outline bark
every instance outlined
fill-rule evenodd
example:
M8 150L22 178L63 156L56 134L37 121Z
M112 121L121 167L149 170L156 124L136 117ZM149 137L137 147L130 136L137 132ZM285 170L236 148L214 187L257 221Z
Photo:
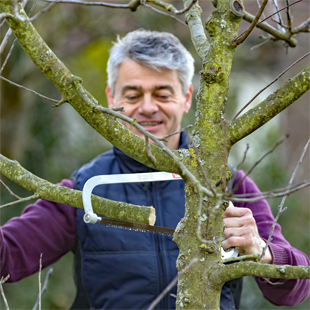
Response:
M25 169L16 161L10 160L0 154L0 173L17 184L37 195L37 197L46 200L78 208L83 209L82 192L53 184L34 175ZM116 202L93 195L92 196L92 204L94 212L99 215L114 219L143 224L154 225L154 221L150 222L150 218L154 218L155 209L152 207L138 206L122 202Z
M194 175L198 176L203 185L204 181L196 161L197 156L201 159L201 163L213 187L222 180L224 187L227 179L227 162L229 147L226 142L226 122L224 118L229 84L229 78L234 51L231 43L237 35L241 17L237 17L230 12L228 0L217 2L217 8L208 19L206 23L206 29L210 38L210 48L203 64L200 85L197 96L197 105L195 131L193 138L193 142L198 153L194 154L193 148L188 151L192 156L191 168ZM219 278L215 280L219 275L218 265L221 264L220 246L223 233L223 224L222 215L225 208L219 207L216 211L212 210L219 203L217 199L201 197L201 193L190 182L186 182L186 208L185 215L176 229L174 240L178 245L180 252L177 263L178 270L181 271L194 257L199 261L189 270L180 277L178 284L177 309L219 309L219 305L222 283ZM197 236L197 228L199 220L201 227L202 236ZM201 239L213 240L215 244L204 244ZM218 186L216 192L221 193L222 187ZM198 36L191 41L200 40ZM195 31L191 31L191 35L195 35ZM205 199L201 205L201 198Z
M247 261L248 262L243 262L225 265L222 279L226 282L230 280L244 276L255 276L263 278L284 279L310 279L310 266L301 266L279 265L269 265Z
M281 87L254 108L242 115L231 124L228 129L228 139L231 146L263 125L289 106L310 89L310 65L309 65L293 78L289 80Z
M76 111L98 132L119 149L136 160L146 165L155 169L170 172L182 173L175 160L168 156L165 151L151 144L150 149L152 153L157 159L156 165L148 155L145 146L145 142L137 136L132 133L116 120L116 117L100 112L96 107L99 103L82 87L82 79L72 74L69 70L57 57L44 41L30 22L25 23L14 18L7 18L7 21L14 34L25 51L40 70L57 88L60 92L62 96L61 102L69 102ZM0 5L1 11L7 13L13 13L10 0L1 0ZM25 11L20 6L19 13L22 17L27 18Z
M204 176L205 173L219 196L225 188L230 175L227 163L228 154L232 145L261 126L300 97L309 87L309 67L270 96L265 101L230 124L224 118L227 100L230 73L234 51L232 43L237 36L242 17L234 15L229 8L230 0L217 0L217 7L206 23L207 39L200 18L199 5L195 4L188 13L186 17L195 47L203 62L200 85L197 96L196 128L193 137L193 148L174 152L190 172L194 175L195 179L187 177L176 158L171 158L164 149L150 145L151 154L156 158L156 163L148 156L144 141L127 130L112 115L100 113L96 100L83 88L81 79L74 76L47 46L30 23L25 23L9 17L7 21L21 44L36 65L58 89L62 95L63 101L68 101L83 118L97 131L123 152L140 162L155 169L178 173L184 176L186 197L185 214L176 229L174 240L178 245L180 252L177 262L177 267L180 272L196 257L197 262L179 278L178 286L177 309L219 309L221 287L228 280L245 275L254 275L270 277L292 278L297 277L309 278L309 268L280 266L268 266L257 263L246 262L222 265L220 249L224 230L222 216L227 203L211 196L207 197L204 187L209 188ZM56 197L63 203L78 206L81 197L74 191L66 189ZM49 195L49 187L38 187L44 180L30 183L30 187L37 184L36 190L41 195ZM1 0L0 5L2 12L12 14L9 0ZM68 193L75 197L68 200ZM14 177L17 184L20 176ZM21 8L20 15L26 16ZM214 243L205 243L204 239ZM185 0L185 6L189 3ZM200 164L196 163L199 158ZM46 198L55 197L51 195ZM95 212L100 213L96 208Z

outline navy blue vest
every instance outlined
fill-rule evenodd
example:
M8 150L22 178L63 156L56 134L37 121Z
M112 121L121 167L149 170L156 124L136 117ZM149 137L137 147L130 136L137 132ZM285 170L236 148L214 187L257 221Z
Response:
M171 281L177 275L176 262L178 254L178 248L170 236L154 234L109 227L99 224L85 224L83 220L84 210L77 209L76 225L78 238L75 253L75 279L77 287L77 297L71 309L146 309ZM184 215L184 184L183 180L174 181L104 185L98 186L94 189L93 194L109 199L147 206L152 205L156 210L156 226L175 228L180 220ZM155 171L132 159L116 148L99 156L75 172L72 177L75 183L75 188L81 190L88 179L96 175L106 174L137 173ZM240 286L241 281L232 281L223 287L221 298L221 309L235 309L235 303L239 304L241 291ZM175 298L168 294L155 309L175 309ZM181 136L180 148L188 148L186 136L183 132ZM176 294L176 287L169 293ZM235 290L238 294L233 294Z

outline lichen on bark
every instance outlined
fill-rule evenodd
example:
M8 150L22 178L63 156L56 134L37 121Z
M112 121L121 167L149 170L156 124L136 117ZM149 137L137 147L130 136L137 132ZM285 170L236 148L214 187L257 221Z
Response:
M0 173L17 184L30 191L33 193L37 194L38 198L59 203L77 208L83 209L82 192L65 187L53 184L34 175L20 165L17 161L13 161L0 154ZM127 203L114 201L93 195L92 196L92 206L95 213L99 215L114 219L143 224L154 225L154 220L151 224L150 220L154 213L154 207L138 206Z

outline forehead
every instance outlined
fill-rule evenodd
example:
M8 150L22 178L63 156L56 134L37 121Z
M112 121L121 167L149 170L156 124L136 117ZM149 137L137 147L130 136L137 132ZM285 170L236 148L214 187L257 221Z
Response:
M159 71L153 69L145 66L143 66L132 60L127 59L121 64L119 68L118 77L115 85L116 89L122 89L125 87L136 87L143 90L150 89L159 88L163 86L168 86L172 87L176 91L181 90L181 84L179 80L177 71L163 68Z

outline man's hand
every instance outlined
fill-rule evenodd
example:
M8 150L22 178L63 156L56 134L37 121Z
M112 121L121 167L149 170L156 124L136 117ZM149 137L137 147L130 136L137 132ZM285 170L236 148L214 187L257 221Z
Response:
M240 208L234 207L231 201L228 207L223 214L223 218L225 226L224 237L232 236L222 242L222 247L226 250L231 247L238 247L241 255L257 254L262 254L263 249L265 245L265 241L260 238L255 220L250 209L246 208ZM262 262L265 263L272 263L272 255L268 246L266 253Z

